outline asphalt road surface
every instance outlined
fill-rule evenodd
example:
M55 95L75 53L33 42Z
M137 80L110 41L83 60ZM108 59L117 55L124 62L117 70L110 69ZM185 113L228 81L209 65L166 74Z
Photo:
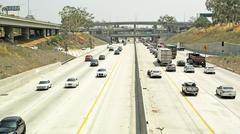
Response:
M148 120L148 132L151 134L159 134L160 132L170 134L206 133L227 134L239 133L240 129L240 96L239 98L240 90L239 82L240 80L240 76L226 70L216 67L216 75L203 74L203 68L195 68L195 73L183 73L183 67L177 67L177 72L166 72L165 67L161 67L162 75L162 79L150 79L147 75L147 70L158 66L156 60L144 45L139 44L138 47L140 69L142 73L141 76L143 90L144 102L146 114L146 120ZM215 95L216 87L221 85L229 85L234 87L237 91L236 99L223 99ZM199 92L198 96L183 96L181 93L181 84L189 81L194 81L199 88ZM173 62L174 64L178 60L185 60L186 58L187 51L183 52L178 52L177 58Z
M90 62L84 62L84 55L80 55L75 59L53 70L47 71L28 81L23 81L19 80L21 86L10 90L4 89L0 89L0 94L7 94L0 96L0 118L13 115L21 116L26 122L27 128L27 134L132 134L136 133L135 96L135 68L134 45L130 44L123 46L123 50L120 55L114 55L114 52L108 52L106 45L97 47L90 52L96 59L101 54L106 54L106 60L100 61L99 67L95 67L90 67ZM161 67L162 75L162 79L150 79L147 75L147 70L157 66L156 60L143 44L137 44L138 58L146 120L147 120L147 129L149 134L158 134L162 132L164 134L184 134L193 133L206 134L210 133L223 134L234 134L239 133L240 129L240 85L239 87L240 76L216 66L216 75L208 75L203 73L203 68L196 68L195 73L189 73L187 74L183 72L183 67L177 67L177 72L165 72L165 67ZM237 95L235 99L228 99L220 98L215 95L216 87L223 84L232 86L237 89ZM181 84L187 81L195 81L200 90L198 96L183 96L181 93ZM46 80L47 78L53 82L53 87L45 91L36 91L36 86L39 80ZM77 77L80 85L76 88L72 88L64 89L64 83L68 77ZM107 78L96 78L96 70L100 67L106 67L108 74ZM182 52L178 52L177 58L173 63L180 59L186 60L186 51ZM118 44L113 46L117 48Z
M2 118L7 116L16 115L21 116L26 121L27 127L27 134L69 134L92 133L113 134L134 133L135 118L134 111L134 70L134 49L133 45L126 45L120 55L114 55L114 52L109 52L106 46L96 47L91 53L96 59L101 54L106 54L106 60L100 61L99 67L95 67L90 67L90 62L84 62L84 56L78 58L52 71L44 73L13 90L7 92L8 96L0 96L0 117ZM53 87L45 91L36 91L36 86L39 80L44 80L49 78L53 83ZM64 84L68 77L77 77L79 80L79 85L77 88L65 89ZM105 67L109 75L105 78L96 78L96 71L100 67Z

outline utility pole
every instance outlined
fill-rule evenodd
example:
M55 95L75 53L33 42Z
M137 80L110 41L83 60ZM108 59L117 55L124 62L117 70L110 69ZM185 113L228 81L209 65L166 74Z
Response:
M30 14L30 0L28 0L28 17Z

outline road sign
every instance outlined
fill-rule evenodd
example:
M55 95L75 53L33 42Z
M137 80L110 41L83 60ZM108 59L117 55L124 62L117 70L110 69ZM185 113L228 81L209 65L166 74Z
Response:
M4 6L2 10L9 11L20 11L20 6L6 6L5 8Z
M206 43L203 47L204 51L207 52L208 50L208 45Z

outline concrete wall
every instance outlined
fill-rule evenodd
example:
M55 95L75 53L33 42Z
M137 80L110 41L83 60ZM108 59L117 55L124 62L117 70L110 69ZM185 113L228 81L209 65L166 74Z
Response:
M240 55L240 44L225 43L224 47L223 48L221 42L215 42L217 43L212 43L196 44L183 44L183 46L189 50L195 51L196 52L205 53L204 48L203 50L204 44L208 44L208 49L207 54L214 55Z

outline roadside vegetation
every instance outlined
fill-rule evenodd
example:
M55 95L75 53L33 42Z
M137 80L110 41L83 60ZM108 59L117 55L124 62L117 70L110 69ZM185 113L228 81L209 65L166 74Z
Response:
M228 42L224 45L230 44L234 44L239 45L240 43L240 7L240 1L238 0L207 0L206 2L206 6L209 11L212 12L212 22L210 21L206 18L201 16L198 18L192 18L191 20L194 24L195 27L190 29L190 30L182 33L176 34L177 35L171 37L166 40L167 43L176 43L180 42L184 44L196 45L209 44L213 44L217 42ZM235 55L215 56L208 57L207 60L209 62L219 66L237 73L240 74L240 71L238 66L240 63L240 52L239 55Z
M0 43L0 79L2 79L16 74L42 66L58 62L61 62L66 60L70 58L72 58L72 56L56 51L53 46L51 46L46 43L40 44L38 50L34 50L30 48L26 48L18 46L14 46L10 44L4 43Z
M94 46L106 44L107 43L103 41L83 32L78 32L82 29L86 29L88 30L93 23L93 18L94 18L92 14L87 12L85 8L78 8L67 6L59 13L62 18L61 34L54 36L24 41L16 41L15 44L11 44L3 42L0 42L0 79L2 79L25 71L46 65L58 62L62 62L67 60L73 58L73 57L62 52L57 48L62 48L62 50L77 49L88 48L86 47L94 48Z

